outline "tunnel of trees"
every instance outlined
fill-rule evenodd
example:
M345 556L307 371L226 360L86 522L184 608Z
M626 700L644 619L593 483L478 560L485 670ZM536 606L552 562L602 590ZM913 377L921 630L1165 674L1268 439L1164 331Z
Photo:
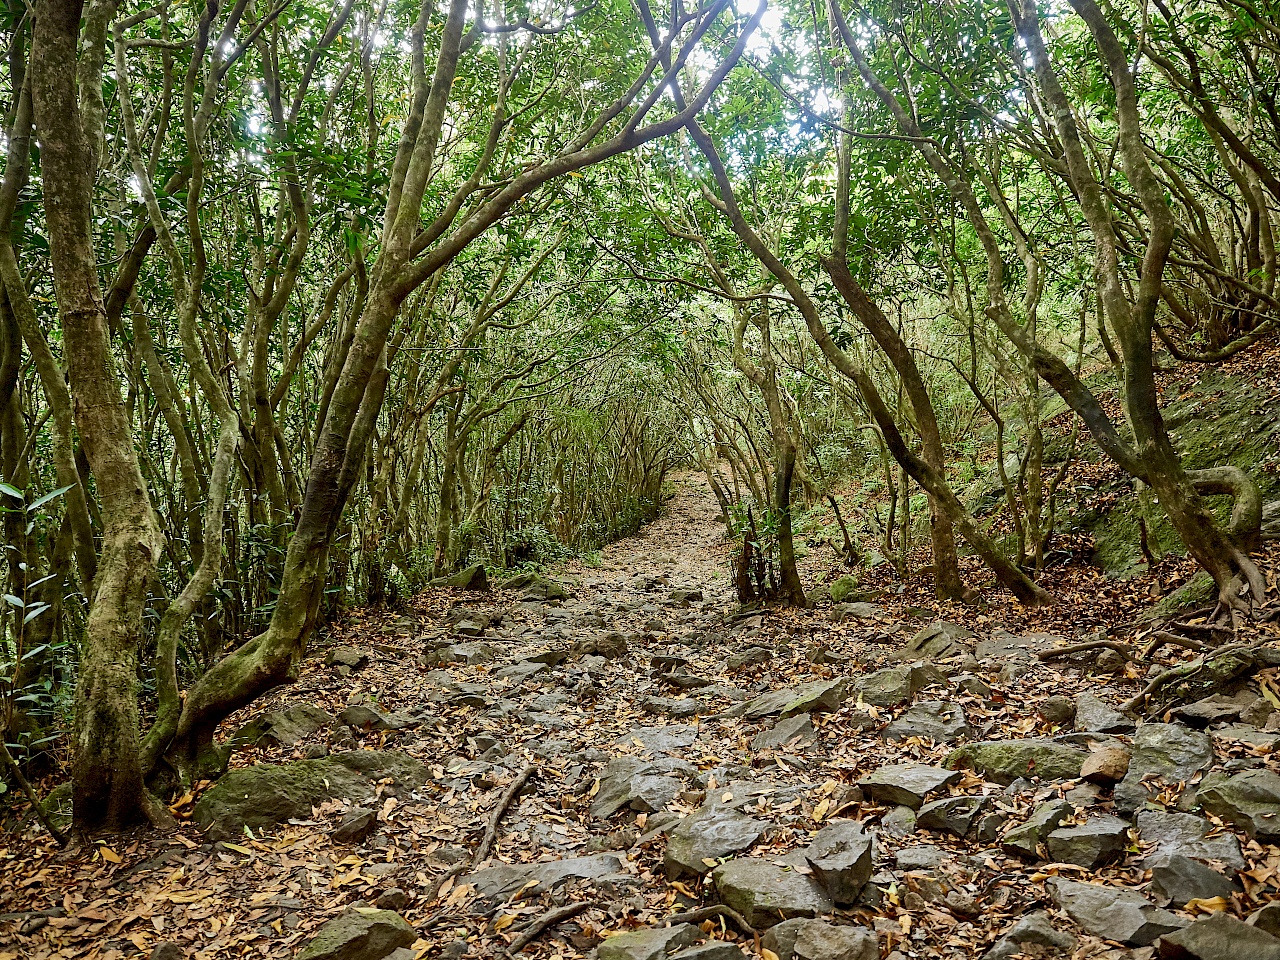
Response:
M725 515L742 600L804 605L795 524L855 477L875 500L844 499L842 558L853 568L874 550L909 574L912 542L927 548L936 595L961 602L1002 588L1028 608L1059 602L1042 581L1060 531L1062 482L1079 451L1093 450L1120 471L1212 580L1224 615L1245 617L1267 587L1255 562L1265 498L1254 471L1229 462L1189 464L1165 421L1160 373L1170 363L1211 370L1274 338L1280 323L1276 231L1280 200L1280 24L1245 0L887 3L525 3L251 0L129 6L114 0L4 0L4 167L0 195L0 469L5 578L0 718L10 770L38 768L47 745L67 737L77 830L93 835L162 819L165 799L226 766L217 728L230 714L293 677L317 630L345 606L395 602L473 565L513 571L596 550L653 518L672 470L703 471ZM969 499L978 436L993 446L1003 524L993 527Z

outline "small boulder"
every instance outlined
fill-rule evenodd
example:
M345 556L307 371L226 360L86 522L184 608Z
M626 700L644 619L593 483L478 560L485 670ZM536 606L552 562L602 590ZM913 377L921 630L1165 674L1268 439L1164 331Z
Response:
M1040 909L1016 921L984 956L982 960L1006 960L1026 956L1039 956L1040 952L1031 952L1024 949L1029 946L1046 949L1066 955L1075 950L1078 941L1073 935L1054 928L1047 913Z
M1081 768L1081 777L1086 781L1104 786L1108 786L1122 781L1126 774L1131 760L1131 754L1128 747L1118 742L1107 742L1093 746Z
M1051 800L1037 806L1026 822L1008 831L1003 837L1001 843L1004 850L1014 855L1034 859L1038 857L1038 845L1072 813L1072 806L1064 800Z
M1156 844L1148 860L1154 861L1170 855L1181 855L1197 860L1220 861L1232 870L1241 871L1247 868L1238 840L1228 832L1210 836L1216 829L1208 820L1191 814L1168 811L1145 810L1138 813L1138 831L1144 842Z
M919 828L954 834L959 837L967 837L986 804L985 798L980 796L954 796L926 803L917 811L917 824Z
M1216 912L1187 926L1181 930L1162 937L1158 946L1160 960L1255 960L1280 960L1280 940L1266 932L1239 920L1225 912Z
M414 928L395 912L370 908L354 908L343 913L321 926L316 934L297 956L297 960L382 960L398 949L411 945L417 938Z
M1152 866L1152 893L1161 903L1181 909L1191 900L1208 900L1219 896L1229 900L1238 889L1230 880L1203 863L1175 853L1161 859Z
M834 902L842 905L853 904L871 876L872 868L873 839L856 820L834 821L820 830L804 852L805 860Z
M909 640L901 653L902 659L918 659L934 661L966 656L971 653L973 643L976 639L976 635L963 625L947 621L937 621L925 627Z
M981 774L984 778L1006 786L1018 779L1036 777L1048 781L1078 778L1087 755L1083 750L1060 742L1042 739L1022 739L1001 741L984 741L967 744L950 753L945 760L945 765L952 768L969 767Z
M1127 888L1053 878L1048 881L1051 894L1056 904L1087 932L1093 935L1131 945L1144 946L1185 926L1187 921L1157 906L1135 891Z
M894 741L917 737L933 740L938 743L950 743L973 736L973 729L969 725L963 709L959 704L942 701L925 701L912 706L899 718L888 725L883 735L886 740Z
M761 945L782 960L879 960L880 954L877 935L863 927L837 925L814 919L790 919L771 927L761 939Z
M1074 723L1076 711L1076 704L1070 698L1062 696L1051 696L1041 703L1038 711L1043 718L1052 725L1063 727Z
M961 780L961 773L923 764L904 763L883 766L858 783L866 793L881 803L892 805L903 805L917 810L930 795Z
M776 725L758 734L752 741L752 750L756 752L779 749L788 746L807 746L815 742L816 734L809 714L801 713L779 721Z
M1090 818L1083 824L1057 829L1049 833L1046 841L1051 857L1055 862L1070 863L1092 869L1099 867L1122 856L1127 843L1129 825L1126 821L1110 816L1097 816Z
M688 876L699 877L715 867L719 859L749 849L771 825L768 821L753 819L717 803L709 803L681 821L670 833L664 859L666 873L669 879L678 880Z
M1110 705L1092 693L1083 693L1076 698L1076 706L1074 722L1076 731L1112 734L1130 734L1136 729L1136 724Z
M233 742L268 747L292 746L326 726L334 719L328 712L313 704L302 703L291 706L283 710L262 713L243 726L233 736Z
M1243 829L1253 838L1262 843L1271 844L1280 843L1280 776L1268 769L1256 769L1230 776L1223 774L1211 774L1202 781L1196 795L1199 803L1207 811Z
M736 910L755 928L764 929L784 920L798 917L809 918L830 912L834 906L829 896L816 881L796 871L762 859L735 859L717 868L713 874L716 888L721 899L726 905Z
M777 715L784 718L803 713L828 712L838 710L848 697L848 681L843 678L829 680L818 680L764 694L744 705L742 715L748 719L758 719L768 716Z
M1124 779L1115 789L1115 803L1118 810L1127 813L1141 808L1158 788L1158 784L1151 781L1185 782L1198 773L1208 769L1214 758L1212 741L1208 734L1190 729L1179 724L1144 723L1134 736L1130 766Z
M336 842L346 844L354 844L363 841L376 829L378 820L376 811L358 806L349 812L332 832L331 836Z
M491 589L486 570L483 564L475 564L449 576L434 579L429 582L428 586L437 587L451 587L459 589L486 592Z
M663 960L671 953L696 943L702 936L701 931L691 924L684 923L673 926L636 930L609 936L597 948L596 953L598 960Z

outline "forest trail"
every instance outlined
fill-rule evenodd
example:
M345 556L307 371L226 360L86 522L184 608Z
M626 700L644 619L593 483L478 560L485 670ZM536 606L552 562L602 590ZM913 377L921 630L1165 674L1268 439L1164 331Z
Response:
M243 741L226 776L175 805L178 833L62 853L44 840L5 849L0 864L20 882L0 885L0 958L123 958L495 958L507 956L649 960L708 936L680 960L793 959L781 917L810 918L807 960L1015 957L1024 941L1046 956L1147 960L1151 940L1214 908L1245 915L1280 896L1280 851L1231 805L1227 777L1272 777L1273 708L1249 689L1213 712L1211 732L1200 715L1137 728L1114 709L1142 680L1094 649L1061 666L1034 657L1058 638L925 621L867 601L810 611L736 612L718 506L696 476L681 476L662 516L635 537L604 548L599 561L491 593L431 590L403 612L356 611L307 657L300 679L227 724ZM1137 897L1124 918L1099 910L1078 880L1109 884L1106 897ZM1219 777L1213 820L1193 806L1194 781ZM1148 798L1169 812L1139 812Z

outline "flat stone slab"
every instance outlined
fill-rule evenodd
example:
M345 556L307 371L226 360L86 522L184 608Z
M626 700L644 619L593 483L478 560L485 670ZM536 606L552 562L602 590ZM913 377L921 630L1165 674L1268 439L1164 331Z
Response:
M1049 833L1046 841L1051 857L1055 862L1070 863L1089 868L1096 868L1122 856L1127 844L1129 826L1128 822L1112 816L1094 816L1082 824L1056 829Z
M1230 776L1218 772L1204 778L1197 792L1197 800L1204 809L1243 829L1252 837L1262 843L1274 844L1280 842L1280 776L1270 770L1258 769Z
M941 701L925 701L912 706L900 717L889 724L883 734L885 740L895 741L918 737L948 744L973 735L973 730L968 723L963 707L956 703Z
M1031 738L1017 740L983 741L964 745L947 756L945 763L950 768L971 767L986 779L1006 786L1019 778L1037 778L1048 781L1074 779L1080 777L1081 769L1088 755L1084 750L1058 741Z
M1134 890L1101 884L1084 883L1051 877L1048 883L1053 900L1077 923L1089 933L1106 939L1137 946L1144 946L1187 925L1187 921L1157 906Z
M672 926L631 931L608 937L597 947L596 955L599 960L664 960L668 954L696 943L702 936L701 931L690 923Z
M758 719L768 716L778 715L784 718L801 713L826 712L837 710L848 697L848 680L841 678L832 680L819 680L763 694L745 705L742 714L746 719Z
M1209 821L1195 815L1170 811L1147 810L1139 812L1137 820L1139 835L1143 841L1157 844L1147 858L1147 862L1156 862L1166 856L1179 855L1203 861L1218 861L1232 870L1241 871L1247 868L1239 843L1234 835L1227 833L1209 836L1216 828Z
M692 725L670 724L635 728L617 741L617 745L636 746L652 752L680 756L695 743L698 736L698 729Z
M712 875L721 900L744 916L747 922L758 929L764 929L790 918L809 918L828 913L834 908L834 904L821 885L811 878L792 869L761 859L736 859L718 867Z
M1208 769L1214 759L1212 739L1206 732L1192 730L1179 724L1145 723L1139 727L1134 737L1130 765L1126 776L1116 788L1114 796L1116 808L1125 813L1141 808L1159 787L1159 780L1166 783L1185 782L1197 773Z
M1179 931L1162 938L1159 950L1160 960L1253 960L1280 960L1280 940L1275 937L1224 912L1219 912L1197 921Z
M571 880L595 880L626 872L622 861L616 854L600 854L573 858L545 861L540 863L520 865L501 864L478 871L467 878L467 882L474 884L478 893L487 900L496 901L504 900L528 885L528 892L544 892L555 888Z
M709 803L684 819L671 831L664 858L665 869L669 879L677 880L687 876L701 876L716 866L719 859L749 849L772 824L766 821L748 817L731 808L718 803Z
M757 735L752 742L753 751L762 752L768 750L775 750L790 746L801 747L810 745L816 741L816 734L809 714L803 713L781 720L773 726Z
M959 772L922 764L904 763L883 766L858 783L876 801L892 805L902 805L917 810L930 795L960 781L961 777Z
M617 757L608 763L601 775L599 788L590 806L591 815L604 819L627 807L643 812L656 812L666 806L683 787L682 777L696 775L696 770L688 764L675 758L662 756L649 761L633 757Z
M1076 731L1115 734L1130 734L1136 729L1136 723L1092 693L1082 693L1076 700L1075 727Z
M779 960L879 960L880 955L878 938L875 933L861 926L832 924L822 920L797 918L781 922L769 929L761 939L761 945L775 954Z

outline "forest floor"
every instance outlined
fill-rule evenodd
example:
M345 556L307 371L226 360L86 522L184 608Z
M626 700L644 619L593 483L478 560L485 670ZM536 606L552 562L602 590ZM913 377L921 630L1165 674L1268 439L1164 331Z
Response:
M981 958L1017 920L1044 909L1033 938L992 956L1151 958L1154 935L1216 910L1244 918L1280 896L1280 849L1195 805L1195 784L1205 777L1280 771L1276 670L1252 673L1244 692L1211 718L1162 716L1137 728L1103 708L1135 696L1150 669L1102 649L1043 663L1036 653L1110 628L1112 637L1133 642L1140 628L1122 628L1151 596L1149 580L1112 582L1072 566L1052 586L1067 602L1031 612L992 590L976 605L939 605L921 583L882 586L869 603L795 611L740 611L731 585L728 550L714 500L698 478L685 476L662 516L634 538L605 548L598 566L572 565L556 573L573 596L545 602L532 593L431 590L400 611L357 610L329 630L305 661L300 679L227 723L227 734L256 716L273 736L234 753L230 775L176 802L177 830L60 850L35 826L0 837L0 958L294 957L325 923L373 906L397 911L415 931L398 957L496 958L526 938L520 955L545 960L590 956L610 935L662 925L673 915L730 900L747 916L693 914L703 933L757 956L790 958L790 948L756 934L785 913L868 930L876 958ZM875 835L869 881L853 902L832 905L802 854L819 830L857 820ZM253 764L335 771L350 751L406 753L414 762L371 772L362 797L324 778L292 780L303 805L277 825L259 821L280 811L261 781L234 780ZM1178 895L1189 907L1157 911L1150 881L1180 835L1228 886L1221 897ZM1001 744L997 752L911 798L908 783L877 784L871 774L904 762L938 768L964 739ZM1126 888L1147 897L1142 930L1107 929L1065 879ZM711 830L692 846L707 859L668 849L671 834L698 811L719 815L737 842ZM1007 833L1058 800L1056 820L1016 855ZM952 624L913 668L899 654L923 628L939 619ZM1080 761L1118 748L1131 767L1082 780ZM763 880L791 891L774 907L728 888ZM712 884L708 871L725 860L748 861L755 874ZM1280 639L1275 622L1249 624L1243 638L1256 645ZM911 808L933 797L951 801L921 826ZM807 573L817 580L836 575L814 551ZM1154 664L1180 664L1191 654L1167 650ZM1187 820L1151 820L1160 808L1183 811ZM1274 607L1275 549L1265 557ZM1028 746L1009 770L1010 743Z

